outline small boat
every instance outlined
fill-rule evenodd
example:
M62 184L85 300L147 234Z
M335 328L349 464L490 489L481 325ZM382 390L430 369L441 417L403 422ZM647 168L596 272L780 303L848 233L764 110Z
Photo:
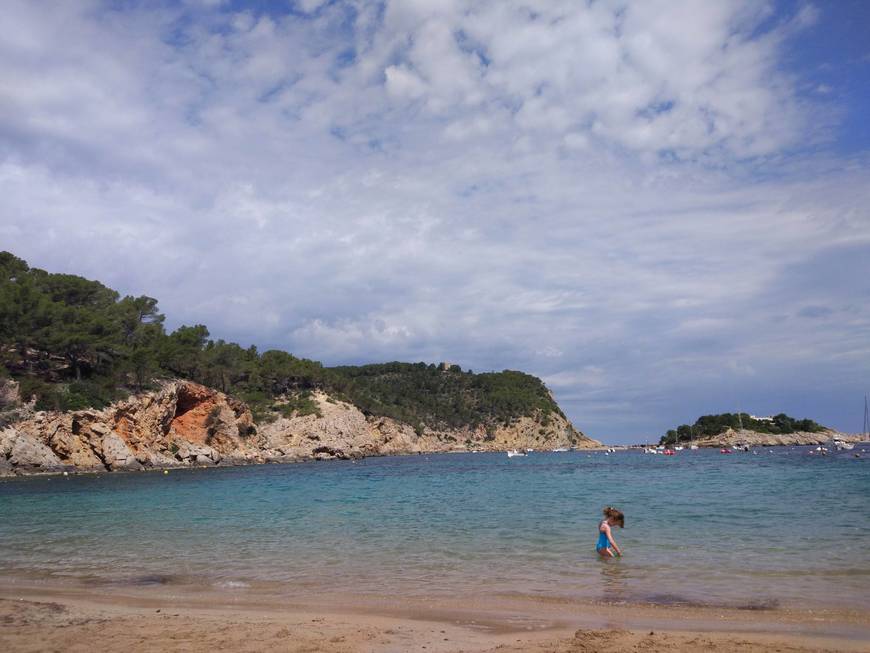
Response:
M674 449L676 451L680 451L684 450L684 447L682 446L675 446Z
M692 450L698 450L699 448L699 446L694 444L690 446L691 451Z
M725 454L731 454L732 452L731 450L726 448L722 448L721 450L720 448L720 453Z
M527 452L521 451L515 449L513 450L506 451L509 458L516 457L523 457L527 456Z
M607 449L607 453L615 453L616 451L616 449L611 447Z
M525 450L527 453L531 453L534 452L534 449L532 448L528 448Z
M671 449L665 449L663 452L663 454L667 456L671 456L675 455L675 451Z
M854 449L854 443L848 443L838 439L834 439L827 445L834 448L838 451L849 451Z
M563 447L558 448L552 449L552 452L557 453L568 452L569 450L570 449Z

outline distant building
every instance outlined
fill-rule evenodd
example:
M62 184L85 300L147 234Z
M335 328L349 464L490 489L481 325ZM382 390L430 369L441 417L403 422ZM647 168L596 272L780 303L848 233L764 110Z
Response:
M773 422L775 417L771 416L760 416L750 415L750 418L755 420L758 421L769 422Z
M439 365L439 369L443 371L448 371L452 368L452 363L448 362L441 362Z

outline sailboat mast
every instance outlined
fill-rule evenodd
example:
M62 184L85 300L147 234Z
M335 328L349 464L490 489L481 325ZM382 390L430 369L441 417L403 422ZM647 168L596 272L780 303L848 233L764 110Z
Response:
M870 435L870 403L868 403L868 395L865 394L864 419L862 434L866 437L864 438L867 439L867 436Z

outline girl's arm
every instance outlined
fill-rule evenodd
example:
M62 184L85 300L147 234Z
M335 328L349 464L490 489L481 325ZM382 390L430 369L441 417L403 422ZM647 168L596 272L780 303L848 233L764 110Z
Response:
M604 529L605 527L605 532L608 540L611 546L613 547L617 554L621 556L621 551L612 536L611 531L609 524L605 524Z

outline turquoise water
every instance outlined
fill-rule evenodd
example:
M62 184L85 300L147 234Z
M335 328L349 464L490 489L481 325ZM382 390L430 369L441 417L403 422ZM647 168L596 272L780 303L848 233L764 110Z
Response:
M724 455L714 451L683 452L673 458L639 453L537 453L513 460L502 454L467 454L372 458L356 462L336 462L111 475L16 479L0 482L0 578L22 577L113 585L212 586L248 594L263 588L294 595L338 592L397 597L527 596L627 602L694 603L753 607L827 605L870 606L870 445L864 455L809 456L807 447ZM604 563L594 553L600 509L610 503L626 513L626 529L614 531L626 557Z

